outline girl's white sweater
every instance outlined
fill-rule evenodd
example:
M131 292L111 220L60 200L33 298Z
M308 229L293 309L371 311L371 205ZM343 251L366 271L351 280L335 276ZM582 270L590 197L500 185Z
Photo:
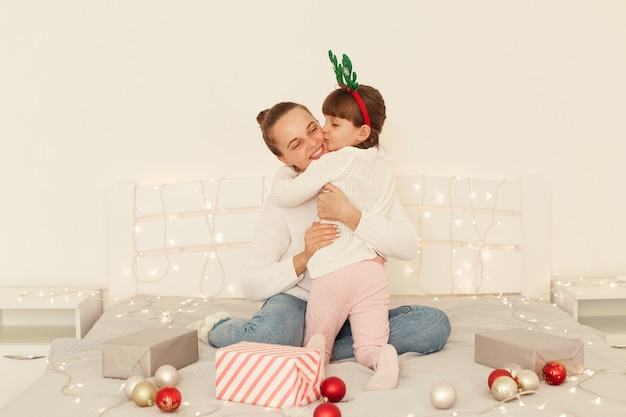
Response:
M296 176L293 170L286 166L276 173L272 187L272 194L278 205L285 207L295 207L317 195L326 182L338 186L348 198L351 204L360 210L386 217L391 207L395 191L395 186L391 160L380 147L362 149L349 146L323 155L320 159L311 162L306 171ZM309 261L307 265L311 278L316 278L357 262L375 257L378 253L372 244L361 238L342 222L334 222L339 228L341 233L334 243L318 250Z

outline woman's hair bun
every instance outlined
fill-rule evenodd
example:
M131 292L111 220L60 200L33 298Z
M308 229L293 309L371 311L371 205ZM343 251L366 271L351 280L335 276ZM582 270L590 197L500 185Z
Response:
M260 126L262 125L265 118L270 109L267 109L260 111L256 118L257 121Z

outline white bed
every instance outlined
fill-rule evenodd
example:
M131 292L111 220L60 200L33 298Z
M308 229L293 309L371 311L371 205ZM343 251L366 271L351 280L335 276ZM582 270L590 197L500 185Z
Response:
M626 351L609 347L599 333L578 323L550 302L550 187L541 178L523 177L506 180L486 180L456 177L398 176L398 192L421 236L420 252L413 262L389 261L388 266L394 305L420 304L438 307L449 315L453 329L448 343L442 351L428 356L402 354L400 382L395 390L377 392L363 391L371 371L349 360L328 365L326 374L340 376L347 384L346 400L339 404L343 417L492 416L626 416L623 388L626 381ZM147 327L171 326L180 328L213 312L225 310L236 316L251 316L260 305L242 299L238 278L259 210L268 193L269 178L241 178L143 186L127 183L114 184L107 192L109 240L109 282L105 297L106 311L84 339L56 339L51 346L48 370L25 392L0 409L1 417L155 416L164 414L155 407L139 408L123 394L123 380L101 378L101 341ZM487 377L493 369L474 362L474 336L477 331L523 328L584 341L586 371L555 387L542 382L537 392L503 403L496 401L487 388ZM179 386L184 402L175 415L187 416L312 416L316 404L294 409L274 409L215 400L214 348L200 343L200 361L181 369ZM457 403L448 410L437 410L430 402L429 391L439 381L451 382L457 393Z

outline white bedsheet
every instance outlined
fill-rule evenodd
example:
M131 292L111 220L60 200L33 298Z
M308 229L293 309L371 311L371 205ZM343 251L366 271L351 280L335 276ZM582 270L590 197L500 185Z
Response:
M623 392L626 381L626 350L611 348L603 342L601 335L592 329L578 324L574 319L551 304L518 296L482 296L441 298L393 299L393 305L417 303L441 308L450 316L453 329L449 342L441 352L430 355L405 354L401 356L401 372L398 386L395 390L378 392L364 391L364 387L372 372L352 361L333 363L326 368L326 376L337 375L345 381L347 386L346 400L338 404L344 417L503 416L601 416L606 417L626 415L626 403ZM29 389L0 410L1 417L72 417L101 416L111 417L164 416L156 407L139 408L123 394L123 380L101 378L101 341L151 326L167 326L182 327L215 311L228 311L235 316L250 316L260 305L237 299L214 299L208 300L143 296L125 301L109 308L84 340L60 339L54 341L50 352L48 370ZM488 391L487 378L492 369L473 362L475 331L504 329L525 328L585 341L585 374L569 377L561 386L551 386L542 381L538 392L504 403L497 402ZM181 392L184 402L174 415L183 416L312 416L316 403L302 408L278 410L244 404L230 403L215 399L214 348L200 343L200 361L180 370L180 381L177 386ZM430 402L429 393L432 386L441 380L451 383L457 391L457 402L450 410L437 410Z

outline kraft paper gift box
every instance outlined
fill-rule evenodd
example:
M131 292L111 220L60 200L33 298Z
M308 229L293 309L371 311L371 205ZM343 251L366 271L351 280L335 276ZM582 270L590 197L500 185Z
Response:
M149 377L153 376L158 368L163 365L170 365L178 369L197 361L199 357L197 331L192 329L162 328L148 328L116 338L104 341L102 345L102 368L104 377L121 378L127 378L134 375Z
M542 378L542 369L548 361L559 361L564 364L569 374L581 374L584 370L584 344L579 341L526 329L510 329L475 334L475 344L474 361L495 368L499 368L506 364L514 363L525 369L533 370Z
M323 361L319 350L306 348L259 343L242 342L216 350L216 364L216 398L221 399L276 408L288 408L306 405L320 398L320 386L323 375Z

